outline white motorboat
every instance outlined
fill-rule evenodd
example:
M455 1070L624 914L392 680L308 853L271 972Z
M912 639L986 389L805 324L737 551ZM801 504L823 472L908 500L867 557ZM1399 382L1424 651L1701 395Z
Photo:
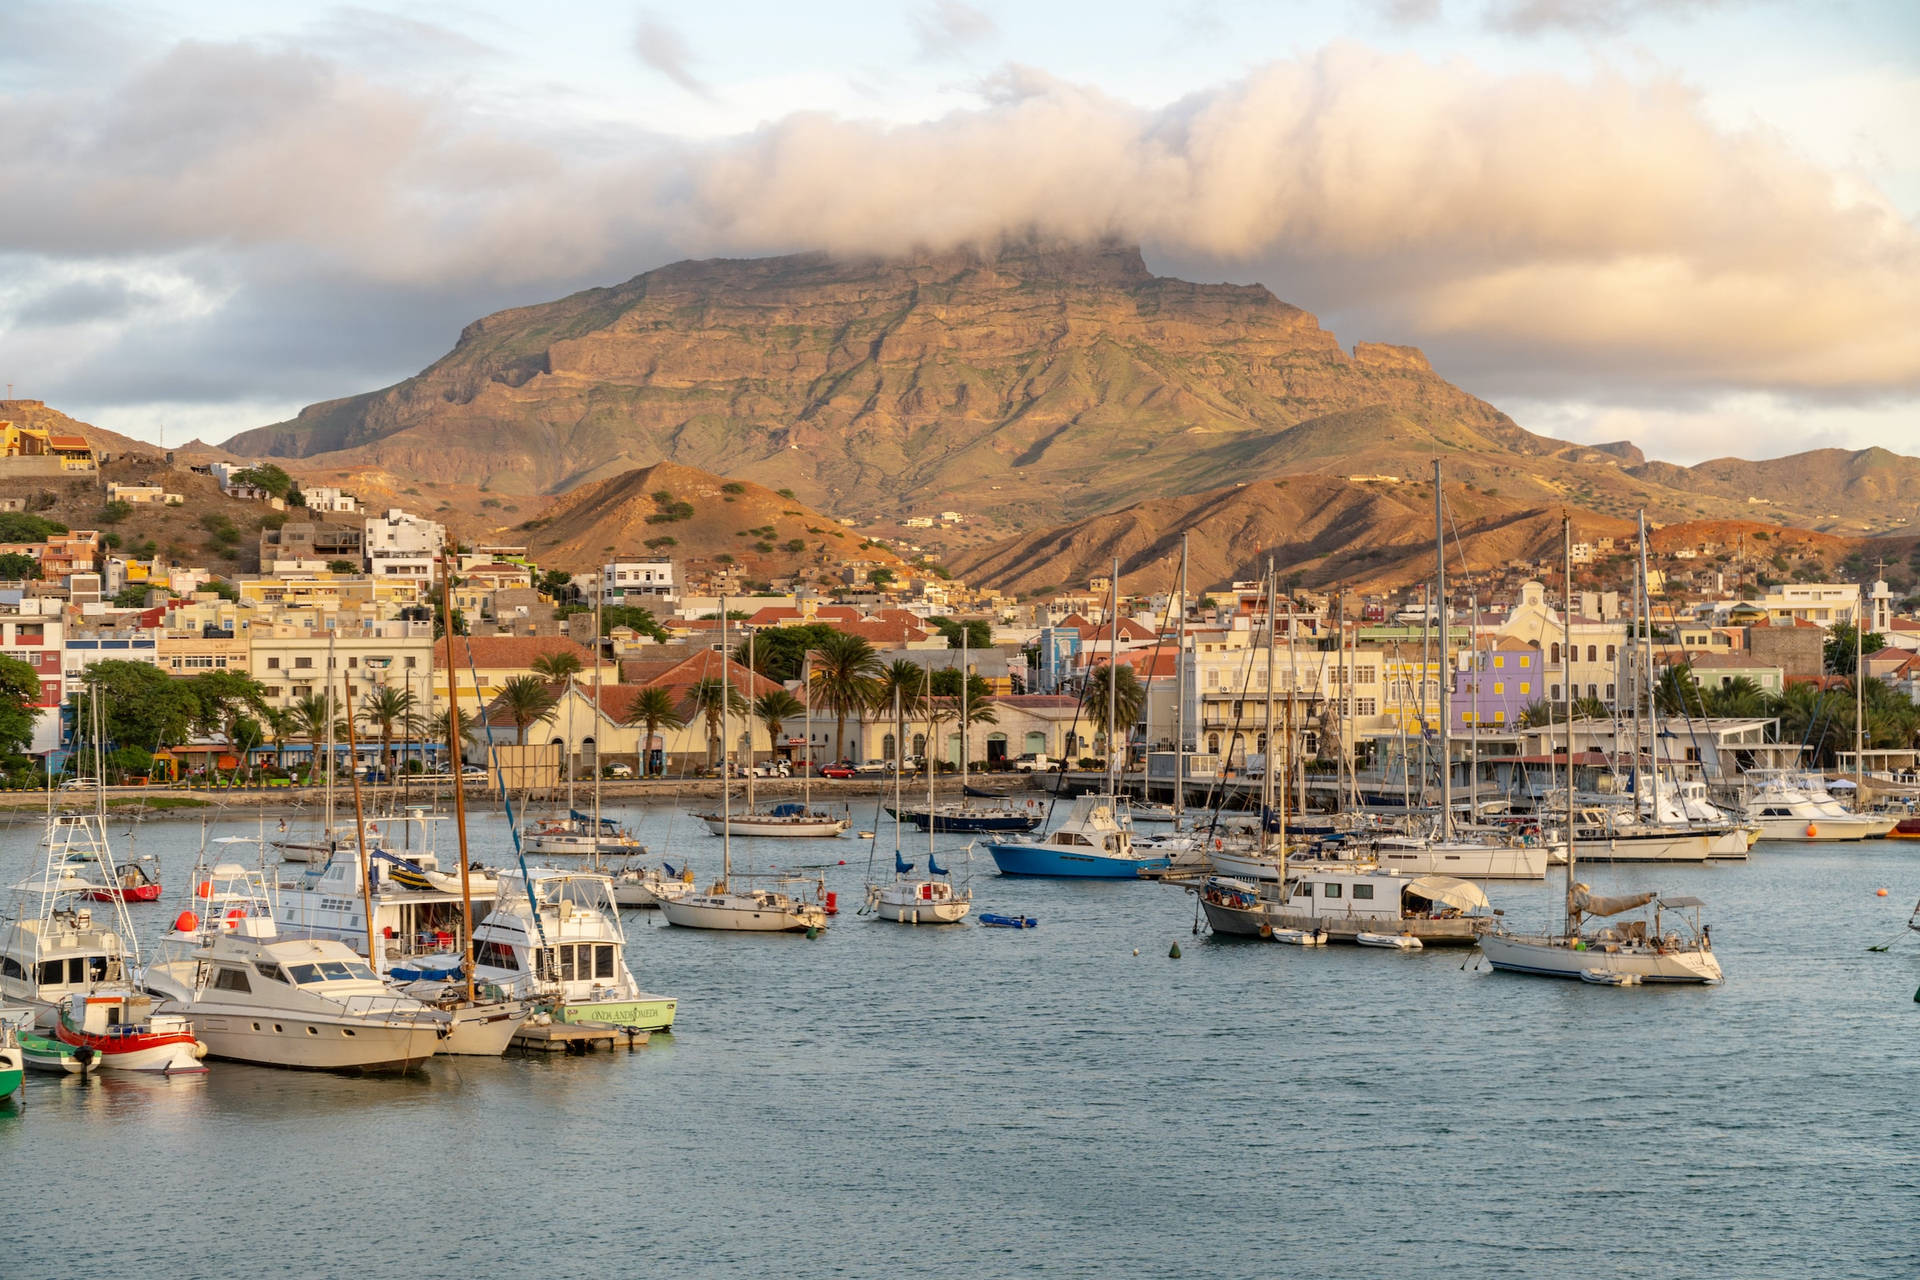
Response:
M655 868L638 865L630 865L616 869L611 876L616 904L622 908L657 908L665 900L681 898L694 891L695 881L690 867L675 875L671 867Z
M52 1026L58 1004L70 996L83 996L99 985L123 983L139 957L125 901L115 896L100 904L93 900L102 883L117 883L117 874L100 814L50 814L46 821L45 855L36 876L15 886L17 896L13 918L0 942L0 998L32 1007L41 1025Z
M447 1015L449 1031L439 1050L442 1055L498 1057L506 1052L516 1034L539 1011L536 1001L515 998L493 983L475 982L470 988L461 975L464 956L435 958L439 963L428 967L415 960L395 967L387 976L405 994Z
M381 940L382 962L397 962L413 956L440 952L465 942L464 901L458 875L441 872L433 855L425 852L406 858L374 846L372 891L374 933ZM325 937L345 943L364 955L368 944L365 904L368 887L362 883L363 861L356 845L349 844L335 850L325 864L279 886L274 916L282 937ZM469 882L475 915L483 915L492 905L499 888L493 876L469 873Z
M1820 788L1809 787L1803 774L1793 770L1751 770L1746 775L1748 792L1745 818L1760 829L1760 841L1804 843L1847 842L1882 836L1892 829L1895 819L1851 812Z
M161 1008L188 1016L212 1057L270 1066L317 1070L374 1071L416 1069L436 1052L449 1028L446 1015L387 987L351 948L330 938L282 939L276 931L271 895L262 875L235 864L222 864L196 879L195 907L175 920L172 957L147 966L139 978L144 989L163 1001Z
M1353 847L1353 851L1369 853L1381 867L1412 875L1440 874L1470 880L1539 880L1545 877L1549 853L1545 841L1518 839L1501 841L1385 835Z
M678 1006L676 998L643 991L625 960L625 939L610 877L606 873L533 867L524 874L514 869L502 873L494 910L475 928L475 978L501 987L511 997L550 1004L561 1021L602 1025L634 1035L670 1029Z

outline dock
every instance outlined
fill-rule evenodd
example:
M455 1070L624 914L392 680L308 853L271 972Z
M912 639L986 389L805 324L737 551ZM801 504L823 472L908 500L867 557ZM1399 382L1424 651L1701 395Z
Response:
M566 1023L557 1021L544 1025L525 1025L512 1037L511 1046L528 1052L549 1053L589 1054L603 1048L612 1049L624 1040L631 1047L645 1045L650 1039L650 1032L629 1033L625 1030L593 1023Z

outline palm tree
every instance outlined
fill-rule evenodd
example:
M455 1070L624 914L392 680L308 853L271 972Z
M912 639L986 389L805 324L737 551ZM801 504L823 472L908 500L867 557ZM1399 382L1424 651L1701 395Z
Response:
M291 727L297 736L305 740L310 749L309 783L312 776L313 768L318 762L318 752L321 743L328 735L330 701L325 694L307 694L295 700L286 711Z
M363 699L359 711L359 721L378 731L385 775L388 781L392 780L394 769L392 743L396 730L408 736L418 732L421 720L414 710L415 701L413 693L389 686L368 691Z
M1749 676L1738 676L1727 679L1721 686L1706 691L1704 696L1708 713L1717 717L1740 718L1756 718L1766 715L1766 695L1760 685Z
M636 775L646 777L646 753L650 750L652 739L663 729L680 729L685 723L669 690L659 687L648 687L639 691L626 711L622 724L629 726L641 726L644 730L644 740L636 747Z
M1131 665L1121 665L1117 669L1105 662L1089 671L1081 702L1096 723L1106 727L1100 735L1104 742L1110 733L1118 733L1124 742L1131 726L1138 720L1145 702L1146 691ZM1113 677L1113 700L1118 718L1118 725L1108 724L1109 693L1109 673L1118 670ZM1104 752L1110 757L1115 747L1109 740Z
M984 678L970 674L966 675L963 686L961 672L953 667L931 673L932 700L927 704L926 717L935 730L934 737L938 737L938 726L959 719L963 687L965 696L967 727L983 723L997 723L997 713L993 710L990 688ZM928 768L935 751L930 744ZM963 733L963 740L971 736Z
M811 660L809 697L814 706L833 714L836 720L835 761L844 759L845 724L848 715L864 711L874 705L880 682L881 665L869 642L861 637L835 631L822 640Z
M1667 667L1656 684L1655 695L1656 704L1662 715L1695 717L1706 714L1706 705L1703 693L1688 664L1680 663Z
M287 738L297 735L296 721L290 709L276 708L269 706L262 709L260 718L267 730L271 733L276 750L276 772L285 773L284 756Z
M679 729L687 723L680 715L680 706L676 706L672 692L658 687L647 687L634 695L634 701L626 709L626 717L619 721L625 725L637 725L645 730L645 736L634 749L634 772L641 777L647 776L647 752L653 749L653 740L661 729Z
M709 768L713 765L720 752L724 714L746 714L747 701L738 689L716 677L708 677L697 681L689 687L681 712L684 717L702 716L706 720Z
M426 718L425 733L430 739L444 747L449 744L451 736L449 730L450 710L442 710ZM479 739L474 729L471 713L461 715L461 745L478 744ZM451 762L451 767L458 769L461 762L457 759Z
M532 725L551 719L557 706L558 697L545 681L536 675L526 674L510 678L502 685L494 703L505 711L516 727L517 745L525 746L526 729Z
M784 687L770 690L752 701L751 712L759 720L769 734L770 760L777 759L784 723L789 719L804 715L806 709L804 704Z
M570 677L578 674L585 668L577 654L563 650L540 655L529 664L532 672L551 682L564 682Z
M876 707L891 712L894 722L895 762L903 761L906 756L906 726L909 721L919 717L925 706L928 677L926 669L907 659L896 659L882 669L875 702Z

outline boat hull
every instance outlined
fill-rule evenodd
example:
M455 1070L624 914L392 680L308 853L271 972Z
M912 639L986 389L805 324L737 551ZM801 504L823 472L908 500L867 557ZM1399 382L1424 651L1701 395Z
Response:
M1545 878L1549 851L1545 844L1483 845L1460 842L1439 842L1431 844L1398 844L1385 840L1376 844L1374 853L1380 867L1397 871L1409 876L1439 874L1467 880L1539 880ZM1581 856L1586 856L1584 843Z
M24 1059L18 1050L0 1050L0 1100L10 1099L22 1088L24 1081Z
M409 1071L417 1068L438 1051L441 1043L440 1024L423 1021L387 1025L373 1020L338 1020L250 1011L242 1015L191 1010L195 1026L211 1057L263 1066L322 1071Z
M955 834L985 834L1033 831L1044 822L1044 810L974 813L936 810L930 814L925 810L902 809L896 811L889 807L888 811L921 831L931 828L934 833Z
M1637 949L1607 950L1599 946L1575 950L1565 939L1489 934L1478 941L1490 965L1498 971L1580 980L1588 971L1636 976L1643 983L1709 984L1722 981L1721 968L1710 950L1693 949L1665 952Z
M784 819L763 815L735 816L727 819L715 814L697 814L714 836L724 835L730 826L732 836L807 838L830 838L839 836L849 828L850 820L843 818L817 817L800 819Z
M882 920L911 924L947 924L961 922L970 913L971 903L964 899L950 899L941 901L919 900L904 902L887 901L883 898L874 903L874 914Z
M56 1038L71 1049L88 1048L95 1053L93 1069L160 1074L187 1074L207 1071L202 1059L207 1051L191 1034L131 1037L119 1047L108 1047L111 1043L107 1038L76 1034L63 1025L56 1029Z
M652 880L639 879L629 880L615 877L613 885L614 900L620 908L657 909L664 900L671 900L686 896L693 891L694 886L684 881L668 879Z
M505 1053L513 1037L534 1013L533 1005L521 1002L505 1002L450 1009L450 1030L437 1051L445 1055L499 1057Z
M817 908L798 908L784 911L767 907L719 902L708 896L689 895L682 899L660 901L659 907L668 924L680 927L719 931L752 932L804 932L811 928L825 928L825 913Z
M1163 869L1169 865L1168 857L1124 858L1080 852L1072 848L1009 844L991 844L987 847L1001 875L1083 879L1138 879L1141 871Z

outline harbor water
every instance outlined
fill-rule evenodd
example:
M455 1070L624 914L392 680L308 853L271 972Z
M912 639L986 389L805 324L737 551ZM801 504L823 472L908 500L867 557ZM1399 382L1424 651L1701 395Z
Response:
M894 926L858 916L870 842L737 840L736 857L761 869L819 863L841 913L820 938L681 932L645 912L627 913L629 959L645 987L680 997L676 1030L637 1050L545 1059L436 1059L417 1077L363 1079L220 1064L192 1079L30 1077L23 1107L0 1110L5 1277L154 1275L347 1277L662 1274L677 1276L902 1276L1886 1277L1920 1275L1920 1122L1909 1096L1920 1035L1920 939L1902 936L1920 878L1915 845L1761 846L1749 864L1584 870L1601 892L1643 887L1702 896L1728 981L1715 988L1610 988L1489 973L1471 952L1302 949L1196 934L1193 896L1160 884L1010 881L960 837L941 837L942 863L972 877L976 910L1036 915L1036 930ZM199 821L112 822L115 851L162 855L167 897L130 908L148 949L185 902ZM689 817L628 813L652 848L712 879L721 844ZM1493 902L1521 925L1546 925L1560 893L1557 869L1548 885L1488 885ZM0 875L15 885L37 857L38 821L19 815L0 834ZM476 857L504 862L507 826L491 813L474 819ZM879 866L891 863L892 829L880 825ZM925 836L907 836L905 856L925 862ZM252 834L250 816L213 834Z

